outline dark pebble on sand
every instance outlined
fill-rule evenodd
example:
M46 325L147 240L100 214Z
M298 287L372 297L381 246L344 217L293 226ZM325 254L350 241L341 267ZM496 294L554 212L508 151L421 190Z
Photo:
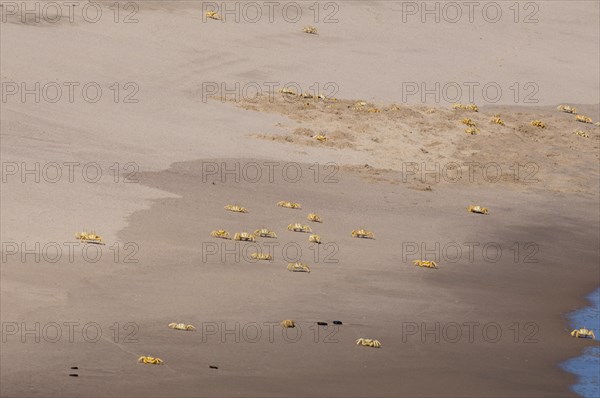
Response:
M337 325L342 325L342 321L336 321L338 320L332 322L334 323L332 324Z
M318 322L316 323L320 326L326 326L329 324L326 322Z
M214 369L218 369L218 367L213 365L209 365L209 368Z
M74 377L78 377L78 374L69 374L69 376Z

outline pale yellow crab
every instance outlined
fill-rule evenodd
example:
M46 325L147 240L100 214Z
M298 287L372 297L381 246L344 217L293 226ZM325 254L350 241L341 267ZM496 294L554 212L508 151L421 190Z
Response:
M560 105L556 108L561 111L572 114L577 114L577 112L576 108L568 105Z
M593 330L588 329L585 327L582 328L573 330L571 333L572 338L573 337L582 338L588 338L595 339L595 335L593 331Z
M461 121L461 123L466 125L470 127L474 127L475 126L475 122L472 119L468 118L463 118Z
M224 230L220 229L221 230L216 230L212 231L210 235L213 237L225 239L230 239L230 236L228 232Z
M478 112L478 108L477 105L473 104L470 104L464 105L460 103L456 103L452 105L452 108L458 110L467 110L475 112Z
M489 214L489 210L487 208L479 206L480 205L470 205L467 209L469 212L481 214Z
M240 232L242 233L237 233L235 234L233 239L237 241L249 241L254 242L255 240L255 236L246 232Z
M305 272L310 273L310 267L307 265L300 262L297 262L293 263L289 263L287 267L287 270L291 272Z
M283 328L295 328L295 323L293 320L287 319L280 322L280 326Z
M503 126L505 126L505 124L503 120L498 116L500 115L495 115L495 116L491 118L490 123L497 124Z
M317 134L319 135L315 135L313 138L320 142L326 142L328 139L325 135L321 134Z
M273 256L269 254L261 253L252 253L251 256L253 259L262 260L273 260Z
M438 268L437 263L433 261L415 260L413 261L413 265L421 267L430 268Z
M546 124L543 121L539 120L532 120L530 124L535 127L538 127L543 129L546 128Z
M314 213L310 213L309 215L308 213L307 219L310 221L321 223L322 223L322 219L318 215Z
M374 239L374 235L373 232L365 230L366 229L356 229L358 230L353 230L351 234L353 238L359 238Z
M275 232L270 230L266 228L262 228L254 231L254 235L261 237L276 238L277 238L277 236Z
M169 328L177 330L191 331L195 331L196 329L193 325L181 323L170 323L168 326Z
M382 344L377 340L363 338L359 338L356 342L357 346L358 345L375 348L381 348Z
M581 115L577 115L576 118L576 120L580 122L592 124L593 122L591 118L586 116Z
M104 245L102 237L93 233L84 232L76 233L75 238L85 243L90 243Z
M578 130L573 133L581 137L585 138L589 138L589 135L585 132L581 130Z
M301 209L301 204L292 202L285 201L281 201L277 203L278 206L286 208L297 209Z
M321 244L321 239L319 235L314 234L309 236L309 242L320 244Z
M317 32L317 28L313 26L307 26L303 28L303 32L305 33L312 34L318 34Z
M229 211L243 213L248 213L248 210L244 207L236 205L226 205L224 208Z
M154 364L159 365L163 363L163 361L162 359L149 356L140 356L138 360L139 363L150 364Z
M209 18L217 20L222 20L222 18L217 12L213 11L206 11L205 14L206 17Z
M470 135L477 135L479 131L476 127L467 127L469 128L465 129L465 133L469 134Z
M292 223L294 224L289 224L287 228L291 231L298 232L310 233L313 231L312 230L309 226L298 223Z

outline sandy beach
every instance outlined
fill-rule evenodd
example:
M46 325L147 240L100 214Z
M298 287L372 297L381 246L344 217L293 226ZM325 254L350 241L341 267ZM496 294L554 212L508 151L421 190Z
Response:
M39 22L16 3L2 1L0 36L2 192L1 197L0 395L4 397L45 396L286 396L569 397L576 378L557 366L598 341L572 338L565 314L587 304L585 296L600 285L599 174L600 108L598 2L535 2L532 9L500 2L502 16L492 23L492 8L449 23L450 11L440 2L440 20L422 19L420 2L287 2L252 22L250 2L231 2L229 14L221 3L184 1L98 2L102 15L80 5L73 6L73 19L39 1ZM263 227L274 230L278 237L242 242L211 237L211 231L252 232ZM81 244L74 236L85 229L102 235L105 245ZM309 242L309 234L287 230L290 223L307 224L321 237L321 245ZM309 265L311 273L287 272L287 264L300 261ZM353 239L352 230L372 230L376 239ZM382 348L357 346L359 337L379 340ZM195 325L196 331L178 331L166 326L173 322ZM413 266L414 259L436 261L437 270ZM162 365L138 364L139 356L161 357ZM489 208L487 216L466 211L471 204ZM226 212L228 203L245 206L249 213ZM300 202L301 210L276 206L279 201ZM207 19L203 12L215 8L225 19ZM253 252L272 254L272 262L252 259ZM452 108L454 103L477 104L477 111ZM562 103L578 108L576 115L556 109ZM308 24L318 28L317 36L301 31ZM284 329L279 322L294 319L296 328ZM308 213L321 215L322 223L307 221ZM497 99L482 87L501 89ZM297 5L302 16L294 22L291 14ZM465 90L458 98L451 93L457 86Z

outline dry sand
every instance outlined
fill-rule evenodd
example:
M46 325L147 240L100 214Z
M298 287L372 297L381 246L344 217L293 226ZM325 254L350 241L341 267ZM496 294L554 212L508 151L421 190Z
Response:
M589 342L570 338L564 314L584 304L584 295L599 285L598 127L556 110L558 103L574 103L581 113L599 121L598 2L541 2L538 24L495 23L398 23L398 2L339 2L339 24L317 24L319 36L301 34L301 27L315 21L261 23L202 22L201 2L151 2L140 4L137 24L114 23L108 1L101 22L22 23L13 15L0 25L1 82L98 82L104 89L103 99L92 105L76 95L74 102L22 101L11 97L1 103L2 163L21 167L14 176L3 171L1 198L3 257L0 277L2 327L0 390L2 396L422 396L567 396L574 377L559 370L556 363L578 354ZM505 94L494 106L476 97L479 113L453 111L444 101L421 104L416 95L402 100L402 82L498 82L506 93L513 82L535 82L540 89L536 108ZM290 273L280 245L273 263L206 255L206 249L228 241L210 238L211 230L250 231L263 226L276 230L281 245L297 243L312 273ZM303 92L316 82L336 82L338 102L286 103L278 94L273 101L203 99L202 82L270 82L298 82ZM433 167L472 161L499 164L504 174L500 180L420 181L402 169L409 162ZM443 256L436 271L411 266L421 253L403 256L407 244L426 242L428 246L459 244L464 256L455 262ZM107 243L98 262L85 261L79 246L71 263L63 247L84 226L103 235ZM77 162L73 183L64 175L55 184L20 173L24 162L29 169L38 161L41 170L50 162ZM37 241L42 246L57 241L64 253L58 262L7 254L7 245L34 247ZM312 225L324 241L316 255L306 236L285 229L290 222L304 222L308 211L317 211L326 222ZM206 172L215 165L233 168L247 171L259 163L264 176L256 182ZM285 340L276 324L274 340L269 342L269 324L293 318L302 334L296 344ZM466 258L467 242L492 243L502 248L502 257L494 263L476 247L473 260ZM536 183L514 182L511 165L534 163ZM477 321L473 342L465 334L453 343L448 327ZM98 162L104 174L95 184L83 180L80 165ZM432 335L407 335L406 327L433 328L447 326L438 344ZM263 335L256 344L244 340L243 325L259 324ZM295 182L281 178L282 167L302 166L302 178ZM125 82L136 82L138 103L123 103ZM376 233L376 240L352 239L349 232L362 226ZM196 324L197 332L178 332L165 327L170 321ZM359 336L381 340L382 349L359 347L353 343ZM238 323L241 330L225 336L206 334L206 327L232 328ZM460 119L473 118L481 134L468 137ZM164 366L137 365L139 355L159 356ZM226 212L222 206L235 202L250 208L248 215ZM302 211L275 207L280 199L303 203ZM470 203L490 207L489 216L467 213ZM376 114L352 108L359 99L382 111ZM494 323L503 333L494 344L492 328L483 337L481 327ZM103 335L95 343L93 327L82 337L83 324L98 324ZM116 104L109 86L115 81L124 90ZM269 181L266 162L277 162L275 180ZM62 336L53 342L51 322L61 325ZM495 113L505 119L506 127L488 124ZM321 145L310 136L324 132L331 140ZM315 339L315 321L330 322ZM546 130L528 125L532 119L545 120ZM65 322L77 322L72 342ZM136 183L124 183L127 172L133 170ZM34 329L37 322L41 331L23 336L23 328ZM113 164L119 163L119 182L114 182ZM588 139L573 134L576 129L587 131ZM345 323L334 329L330 323L337 318ZM68 376L77 365L78 378Z

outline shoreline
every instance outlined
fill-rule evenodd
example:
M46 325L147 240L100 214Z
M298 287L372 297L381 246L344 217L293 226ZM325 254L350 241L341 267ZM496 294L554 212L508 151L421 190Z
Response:
M598 388L598 373L593 373L594 367L599 367L600 365L596 364L585 363L586 358L597 356L600 348L600 343L594 343L593 345L589 344L581 349L580 356L570 358L558 364L562 370L576 376L577 380L571 387L574 392L583 397L593 397L597 396ZM598 302L594 300L594 296L600 294L600 286L584 297L588 304L566 315L570 328L588 327L592 329L600 335L600 320L597 313L587 315L593 317L596 324L590 324L584 320L576 320L577 314L581 317L586 310L590 309L598 311ZM596 375L595 380L593 380L594 376L589 375Z

